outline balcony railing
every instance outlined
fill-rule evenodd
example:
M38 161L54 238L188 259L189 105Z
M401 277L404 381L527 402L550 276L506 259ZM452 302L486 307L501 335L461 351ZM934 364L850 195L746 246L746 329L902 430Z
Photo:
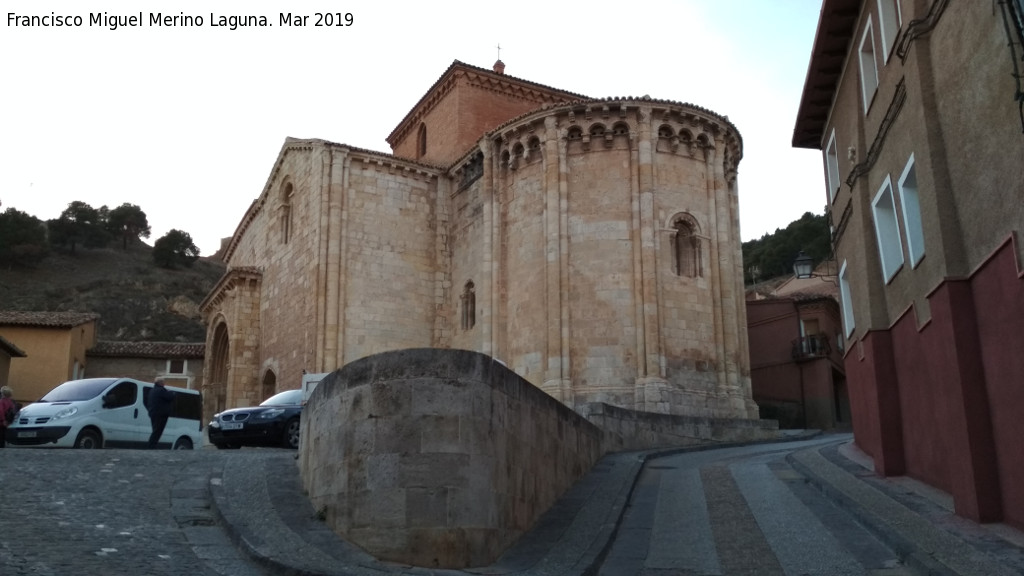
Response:
M792 357L797 360L825 357L831 353L831 347L829 337L824 334L815 334L795 339L792 342Z

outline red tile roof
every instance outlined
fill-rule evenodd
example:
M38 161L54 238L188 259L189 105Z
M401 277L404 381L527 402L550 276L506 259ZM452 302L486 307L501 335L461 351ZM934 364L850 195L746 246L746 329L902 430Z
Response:
M120 357L139 358L182 359L203 358L205 354L205 343L151 342L132 342L110 341L100 341L87 351L87 355L93 357Z
M0 311L0 325L8 325L53 328L71 328L97 320L101 317L97 313L78 312L54 312L22 311Z

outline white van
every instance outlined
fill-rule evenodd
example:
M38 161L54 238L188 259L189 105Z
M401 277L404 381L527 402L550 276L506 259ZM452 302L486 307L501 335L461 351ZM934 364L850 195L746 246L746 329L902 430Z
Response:
M146 447L151 431L151 425L145 403L155 384L127 378L92 378L65 382L52 390L38 401L22 408L13 424L6 431L7 444L17 446L94 448L111 447ZM202 444L202 414L201 397L198 391L167 386L175 395L173 410L158 444L160 448L191 449Z

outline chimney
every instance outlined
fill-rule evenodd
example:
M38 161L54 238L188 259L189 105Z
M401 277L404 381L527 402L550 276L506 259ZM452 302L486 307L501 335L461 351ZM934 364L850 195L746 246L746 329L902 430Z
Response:
M498 74L504 74L505 64L499 59L493 64L493 71Z

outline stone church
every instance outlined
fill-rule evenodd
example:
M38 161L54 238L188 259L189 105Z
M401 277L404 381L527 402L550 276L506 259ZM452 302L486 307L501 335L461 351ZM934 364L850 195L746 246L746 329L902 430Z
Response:
M751 395L741 256L736 173L743 152L740 134L727 117L694 105L643 97L596 99L506 75L500 60L490 70L454 61L387 137L391 154L315 139L286 139L263 190L248 208L221 252L228 270L201 305L208 328L203 390L208 412L259 402L277 390L298 388L303 374L329 372L370 354L405 348L456 348L486 353L569 407L597 401L635 410L676 415L757 419L758 412Z

